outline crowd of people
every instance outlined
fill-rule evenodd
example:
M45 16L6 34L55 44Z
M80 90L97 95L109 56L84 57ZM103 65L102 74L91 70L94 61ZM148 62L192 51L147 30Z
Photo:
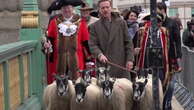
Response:
M120 13L117 11L113 11L111 1L107 0L98 0L98 10L97 14L91 13L93 9L87 3L80 0L56 0L48 9L49 14L56 10L60 10L60 14L55 15L50 18L46 34L47 41L42 42L45 50L49 49L53 51L44 51L47 58L47 77L48 85L54 81L53 74L69 75L71 80L76 80L81 74L77 71L98 66L110 65L109 76L117 78L126 78L133 81L137 76L141 75L141 70L152 69L154 57L157 54L158 62L159 78L163 85L164 96L163 107L164 110L171 110L171 103L174 86L173 79L174 81L174 73L182 71L182 69L179 65L181 58L181 42L180 31L182 28L177 21L177 19L168 18L166 4L162 2L157 3L157 19L158 23L157 38L152 38L151 33L152 32L151 27L150 14L143 13L141 7L137 6L134 6ZM193 49L194 45L194 20L192 19L188 24L188 28L183 33L183 43ZM81 5L80 11L80 15L74 12L74 7ZM161 48L157 53L155 52L151 50L153 46ZM137 71L138 75L131 72L129 72L133 70ZM95 71L91 76L95 77Z

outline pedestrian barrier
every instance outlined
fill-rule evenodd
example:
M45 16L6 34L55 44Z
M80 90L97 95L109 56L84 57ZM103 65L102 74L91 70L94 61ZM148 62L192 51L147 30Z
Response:
M41 70L40 61L38 60L40 55L38 57L36 54L36 48L38 43L39 42L35 41L30 40L32 41L22 41L5 45L0 46L0 110L40 110L41 108L41 100L43 87L42 86L42 74Z
M180 103L185 110L194 110L194 101L193 96L190 91L179 82L177 81L175 81L175 85L174 94L179 103Z
M183 54L182 59L182 64L181 64L183 68L183 70L180 74L180 79L183 84L187 89L188 87L189 92L190 90L193 95L194 93L194 87L193 83L194 85L194 79L193 81L194 77L194 67L193 69L194 61L194 51L190 50L188 47L184 46L182 46L182 56Z

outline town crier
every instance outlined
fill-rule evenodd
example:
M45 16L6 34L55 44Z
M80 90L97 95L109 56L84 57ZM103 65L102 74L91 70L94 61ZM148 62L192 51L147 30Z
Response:
M76 80L79 75L77 71L78 71L78 66L77 55L76 50L77 52L77 35L79 27L80 20L80 16L74 13L74 6L77 6L82 4L83 2L80 0L55 0L51 5L48 10L49 13L52 13L53 10L59 10L59 8L61 12L62 13L50 18L50 19L47 30L46 35L48 39L51 43L52 44L53 52L49 54L47 54L47 78L48 84L52 83L53 79L53 74L68 75L69 75L71 80Z

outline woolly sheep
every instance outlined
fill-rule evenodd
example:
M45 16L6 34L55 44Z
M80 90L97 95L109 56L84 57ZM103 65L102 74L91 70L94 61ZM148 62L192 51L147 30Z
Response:
M76 89L78 90L74 90L76 91L75 94L73 94L71 101L71 110L100 110L98 106L98 98L100 94L100 92L99 88L95 85L89 84L91 85L86 85L86 81L85 83L83 80L80 82L76 81L75 87L75 89ZM78 99L78 102L76 99L78 98L84 98L82 99ZM78 89L76 87L79 86ZM80 87L82 88L79 88ZM87 90L84 90L85 89ZM85 96L82 96L83 95Z
M51 84L46 87L43 94L43 100L44 106L46 110L70 110L70 100L73 93L74 95L73 87L74 89L72 82L67 79L64 80L67 80L67 87L68 89L66 94L58 92L61 91L57 86L60 86L58 85L57 84L55 80L52 84ZM62 88L64 88L63 86Z
M116 79L116 81L114 85L113 93L112 98L113 96L113 106L114 110L132 110L133 103L132 96L133 91L132 90L132 82L125 78L118 78L120 79Z
M110 78L108 73L109 69L109 65L107 68L103 67L99 67L98 69L97 76L97 81L95 82L100 89L99 105L100 109L101 110L130 110L132 106L133 101L132 100L132 84L129 80L124 78L118 79L117 78L115 82L115 78ZM106 89L107 87L107 93L105 90L103 94L103 85ZM110 96L107 95L110 94ZM105 83L104 85L102 84ZM110 89L113 88L112 90Z
M148 79L147 85L146 83L144 90L145 88L145 93L144 98L143 96L139 102L137 102L133 101L135 102L133 107L136 107L132 109L136 110L134 109L138 106L140 110L151 110L153 107L153 103L152 88L152 77L153 76L149 75L147 81ZM162 85L160 79L159 82L159 94L160 108L162 108L163 94ZM138 80L143 80L141 79L135 79Z
M133 104L132 97L132 85L131 81L127 80L129 79L122 78L120 79L116 79L116 82L115 80L114 84L111 97L107 98L106 96L105 98L102 90L102 88L101 88L99 100L99 104L100 110L131 110ZM111 78L110 80L112 80Z

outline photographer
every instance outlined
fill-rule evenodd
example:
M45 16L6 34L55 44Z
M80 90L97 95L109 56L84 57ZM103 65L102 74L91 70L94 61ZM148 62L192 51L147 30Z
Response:
M191 21L188 21L187 24L187 28L188 29L184 30L183 35L183 44L187 46L192 50L194 50L194 19L191 19Z

